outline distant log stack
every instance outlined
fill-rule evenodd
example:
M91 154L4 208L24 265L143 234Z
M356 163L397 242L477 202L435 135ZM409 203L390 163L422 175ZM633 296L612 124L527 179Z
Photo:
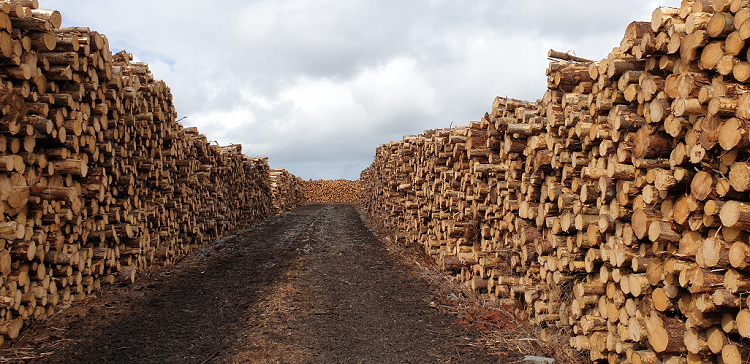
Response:
M305 181L306 189L306 201L318 203L359 203L360 199L361 189L359 181L353 181L340 179L338 180L311 180Z
M746 41L750 36L750 2L737 0L683 1L681 8L658 8L650 23L634 22L627 27L623 41L605 58L597 62L550 51L547 91L542 100L532 103L496 97L491 112L466 127L432 130L378 147L373 165L361 173L366 208L405 241L421 243L439 264L475 290L502 299L542 326L570 334L570 347L587 352L591 360L607 360L612 363L742 363L750 358L746 337L750 338L750 313L746 299L750 290L750 132L750 71Z
M304 180L295 176L281 167L280 169L272 169L270 172L270 181L272 200L272 210L275 215L281 214L298 208L305 205L305 185Z
M60 12L38 9L37 1L18 1L0 1L0 176L0 341L16 337L25 322L50 316L63 303L82 299L105 284L133 281L137 272L155 264L169 264L207 242L259 222L272 215L270 173L267 159L243 156L241 145L222 147L210 142L194 128L184 128L178 121L170 90L164 82L155 80L146 63L133 62L128 53L111 54L106 36L84 27L62 28ZM290 201L299 201L301 192L295 189Z

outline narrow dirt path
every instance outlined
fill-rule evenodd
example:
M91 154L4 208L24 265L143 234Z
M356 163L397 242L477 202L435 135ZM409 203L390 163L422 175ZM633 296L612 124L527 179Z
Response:
M312 204L294 212L273 218L255 228L227 238L181 261L178 265L154 270L129 287L106 290L99 298L75 305L57 316L26 330L20 340L0 352L5 359L37 363L462 363L495 363L499 360L483 346L478 333L455 324L457 317L435 310L432 290L416 269L389 252L364 224L355 205L333 204Z

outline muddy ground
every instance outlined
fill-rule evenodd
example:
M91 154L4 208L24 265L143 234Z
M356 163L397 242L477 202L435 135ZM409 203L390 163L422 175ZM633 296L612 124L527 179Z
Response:
M457 315L448 308L460 297L440 289L441 282L425 267L429 260L414 251L406 251L375 235L363 222L363 216L355 204L310 204L296 211L272 218L258 226L221 240L169 267L149 270L128 287L108 287L94 299L75 304L54 317L24 330L20 339L0 349L0 362L54 363L501 363L519 361L520 353L513 351L513 345L488 345L487 336L477 329L483 311L476 311L478 316Z

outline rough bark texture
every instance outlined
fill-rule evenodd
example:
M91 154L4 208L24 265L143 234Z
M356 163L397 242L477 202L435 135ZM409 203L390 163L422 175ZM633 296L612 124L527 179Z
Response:
M747 0L720 3L713 1L682 2L682 9L658 8L645 32L638 24L631 24L621 45L600 61L551 62L548 71L548 92L534 104L497 97L490 112L467 126L432 130L378 147L372 166L361 173L364 205L390 228L401 242L421 244L437 262L449 262L456 280L471 286L475 279L488 280L488 285L472 285L480 292L499 299L517 301L518 313L537 317L541 324L566 328L571 333L570 346L589 353L591 360L633 361L625 348L642 353L643 360L669 362L688 355L682 336L687 326L691 348L707 362L717 362L722 341L715 338L709 351L707 333L727 326L729 336L739 334L721 321L722 317L737 318L741 307L732 297L746 293L750 269L750 207L748 174L750 101L745 83L731 77L735 68L747 64L747 52L737 50L747 38L735 33L750 14ZM464 142L471 135L488 135L514 148L490 148L490 155L469 153ZM601 288L596 292L575 294L580 283ZM650 332L642 320L654 316ZM739 336L750 335L750 330L741 328ZM573 295L573 302L559 299Z
M270 171L267 159L243 156L241 145L217 146L194 128L186 128L178 122L170 88L162 81L155 79L147 64L134 61L125 51L112 55L106 36L84 27L58 29L61 19L58 12L40 9L34 0L0 3L0 22L11 18L0 31L0 219L0 341L18 336L18 325L39 321L91 296L109 284L131 282L144 270L155 265L169 265L213 240L258 223L271 216L299 206L304 200L302 182L285 172ZM1 49L10 42L11 54ZM51 37L38 36L40 30Z

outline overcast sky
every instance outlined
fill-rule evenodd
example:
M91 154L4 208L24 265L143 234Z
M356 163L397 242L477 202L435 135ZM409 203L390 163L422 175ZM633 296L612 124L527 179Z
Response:
M495 95L531 100L541 99L546 89L547 50L572 51L578 56L599 60L620 44L626 25L635 20L650 21L652 11L659 5L679 7L680 0L525 0L521 1L365 0L225 0L221 1L171 0L41 0L40 7L61 11L64 26L87 26L108 36L113 53L125 49L141 61L148 62L156 79L164 79L171 88L178 112L185 126L197 126L201 132L222 145L240 142L246 155L268 157L272 168L282 167L305 179L358 179L360 171L371 164L377 146L428 129L468 124L490 110Z

